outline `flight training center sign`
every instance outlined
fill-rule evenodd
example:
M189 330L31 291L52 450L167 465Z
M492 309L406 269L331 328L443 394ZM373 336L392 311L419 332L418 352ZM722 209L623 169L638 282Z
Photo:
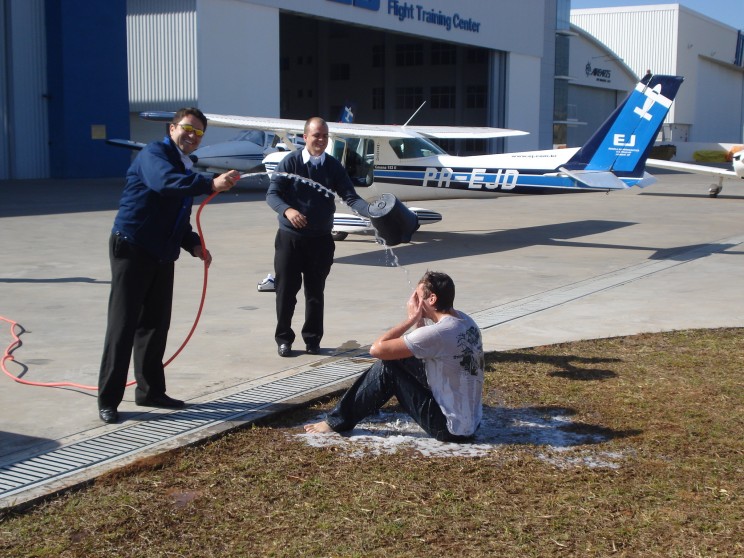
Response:
M381 3L385 2L387 6L387 14L402 22L411 21L417 21L442 27L448 31L452 29L475 33L480 33L481 22L466 18L457 13L449 15L440 10L428 9L424 5L397 0L327 0L337 3L349 5L358 8L377 12L381 11Z

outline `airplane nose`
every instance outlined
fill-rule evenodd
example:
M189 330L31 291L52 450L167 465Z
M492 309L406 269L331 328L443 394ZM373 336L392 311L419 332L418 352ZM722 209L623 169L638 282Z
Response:
M744 150L740 150L734 154L732 158L733 160L733 169L736 174L740 178L744 179Z

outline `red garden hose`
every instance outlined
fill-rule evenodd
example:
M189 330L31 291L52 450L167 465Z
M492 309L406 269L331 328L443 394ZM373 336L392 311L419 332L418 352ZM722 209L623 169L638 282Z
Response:
M84 385L71 382L34 382L22 379L9 372L6 366L6 362L15 360L12 353L23 344L18 335L23 332L23 327L13 320L0 316L0 320L10 324L10 330L13 340L6 349L0 362L0 366L5 374L15 381L25 385L41 387L70 387L87 390L98 390L97 386ZM205 300L208 280L208 267L206 259L204 265L204 275L201 299L195 319L190 331L184 341L171 357L162 366L167 367L178 355L190 340L196 328L202 312ZM206 256L206 246L200 223L200 216L204 207L216 196L218 192L212 192L200 205L196 214L196 224L201 243L202 253ZM125 385L130 386L137 382L133 381ZM20 332L15 332L17 327Z

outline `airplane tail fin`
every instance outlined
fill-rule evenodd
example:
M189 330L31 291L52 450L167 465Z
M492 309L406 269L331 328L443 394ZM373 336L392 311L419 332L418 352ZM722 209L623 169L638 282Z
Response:
M594 134L565 165L565 169L572 171L609 172L622 177L643 177L645 164L659 131L684 78L680 76L652 75L643 79Z
M341 111L339 118L339 122L344 123L354 123L354 115L356 111L356 103L345 103Z

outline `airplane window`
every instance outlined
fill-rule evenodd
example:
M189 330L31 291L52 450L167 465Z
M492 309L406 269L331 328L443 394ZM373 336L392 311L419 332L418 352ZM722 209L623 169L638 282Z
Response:
M332 153L333 157L343 162L344 158L344 153L346 146L345 140L339 138L333 142Z
M369 186L372 182L373 166L371 162L367 162L362 154L365 145L364 141L359 138L337 138L334 143L333 155L341 161L345 168L354 185L362 187Z
M257 130L246 130L239 133L232 141L249 141L263 147L265 141L264 132Z
M398 157L402 159L408 159L426 157L446 154L442 149L423 137L417 138L392 139L389 143L391 147Z

